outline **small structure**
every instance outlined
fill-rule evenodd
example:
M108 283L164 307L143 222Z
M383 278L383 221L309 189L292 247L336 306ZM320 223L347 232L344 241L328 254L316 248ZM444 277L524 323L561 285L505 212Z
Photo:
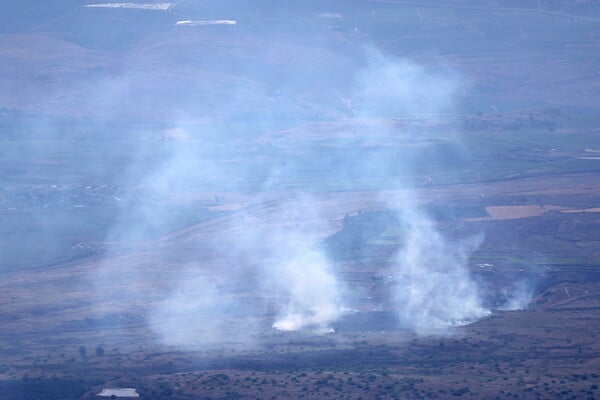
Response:
M135 388L106 388L96 395L98 396L105 397L111 397L113 396L117 398L135 398L140 397Z

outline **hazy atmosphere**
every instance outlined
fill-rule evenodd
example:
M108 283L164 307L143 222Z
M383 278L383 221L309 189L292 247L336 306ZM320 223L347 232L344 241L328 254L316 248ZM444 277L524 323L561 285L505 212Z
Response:
M451 2L357 1L147 1L117 2L50 0L0 3L0 392L12 399L82 399L124 397L189 399L288 398L596 398L600 352L595 336L599 326L600 128L599 110L600 6L596 1Z

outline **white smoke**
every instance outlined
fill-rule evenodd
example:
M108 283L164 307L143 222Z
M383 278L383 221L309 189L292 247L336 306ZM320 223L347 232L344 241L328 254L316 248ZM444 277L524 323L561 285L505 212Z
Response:
M400 216L404 237L404 244L397 255L397 266L395 270L395 301L402 324L420 334L444 333L447 328L466 324L491 314L483 305L477 284L471 277L467 268L468 257L480 244L483 239L480 235L460 242L446 241L437 230L434 223L423 213L417 210L401 210Z
M513 310L522 310L529 306L534 295L533 286L528 280L521 280L516 282L509 288L502 291L504 298L504 303L497 309L506 311Z
M261 305L247 303L243 299L236 297L236 290L232 285L238 282L221 282L227 275L222 273L212 274L208 273L198 274L202 269L197 266L181 274L185 278L178 282L175 290L157 304L150 316L150 325L162 343L169 345L201 348L221 345L227 342L232 344L241 343L245 345L251 343L260 323L258 309Z
M272 327L282 331L331 332L333 323L340 318L345 307L343 303L344 286L320 244L332 231L326 212L307 189L286 198L273 189L273 175L285 179L287 171L274 167L264 179L262 192L254 194L252 203L216 225L211 237L204 236L197 245L197 262L184 271L178 271L174 288L156 302L150 318L153 329L164 343L183 346L253 341L252 336ZM483 237L476 237L461 241L447 241L438 231L433 221L418 208L418 191L396 177L392 183L407 193L402 199L386 200L391 208L398 210L403 233L403 246L398 251L392 271L394 286L392 301L402 324L419 334L444 333L447 328L471 322L490 314L482 304L480 293L466 266L469 255L477 248ZM366 68L358 72L355 96L359 117L372 117L375 125L380 117L419 118L426 114L441 118L454 109L460 82L455 73L437 72L411 62L368 51ZM254 170L231 169L223 161L235 156L237 150L216 136L207 136L196 149L192 142L174 146L175 155L146 180L167 185L155 185L158 195L185 190L191 181L199 185L204 180L214 187L230 182L241 182L253 175ZM330 176L353 180L354 174L368 170L384 176L393 169L382 158L371 153L353 160L353 165L341 164L329 171ZM385 120L363 134L372 148L379 149L395 141L394 125ZM155 225L164 223L162 209L140 207L146 220ZM403 144L435 133L413 131L403 130ZM208 271L202 259L211 253L217 266ZM398 165L406 169L414 168L408 160ZM320 161L317 156L301 162Z
M489 311L483 305L477 284L470 276L467 265L468 257L479 245L484 237L479 236L456 242L445 239L437 229L434 221L418 208L419 192L408 185L400 185L406 188L402 198L387 199L390 208L398 210L403 236L403 244L396 257L397 265L392 272L394 279L394 300L402 325L420 334L443 333L447 328L472 322L488 315ZM456 73L436 71L409 61L386 56L376 51L371 51L368 65L358 79L359 95L363 103L358 115L415 118L425 117L439 121L445 119L455 109L461 82ZM409 132L405 134L416 143L424 137L435 135L430 132ZM409 169L415 168L407 160L402 167ZM383 127L384 134L390 136L391 132Z
M289 251L279 265L269 270L276 278L277 285L282 296L282 300L278 307L277 318L273 324L274 328L285 331L310 330L317 332L324 332L331 331L331 325L339 316L342 308L338 281L331 268L330 263L323 254L304 242L305 238L301 237L290 237L288 243Z
M280 199L278 204L264 209L249 208L238 212L236 216L223 224L210 243L203 244L216 248L216 261L199 262L176 274L179 280L151 314L152 327L163 343L179 346L198 347L215 345L226 342L252 344L255 336L269 332L269 328L284 331L302 331L319 334L332 332L332 323L338 319L343 308L341 300L341 285L332 268L331 263L319 246L327 231L322 219L315 210L317 206L309 196L298 196L290 199ZM268 203L266 198L258 200L258 204ZM216 264L207 272L207 264ZM198 257L207 256L199 253Z
M327 221L318 211L318 206L313 198L307 195L297 195L290 199L280 200L278 205L256 220L251 215L237 219L234 223L235 236L230 238L232 247L242 254L246 260L254 260L259 281L256 288L268 298L269 308L274 311L271 322L273 328L284 331L304 330L314 332L326 332L331 330L331 325L340 315L342 307L340 294L341 285L333 269L330 261L319 245L327 233Z
M357 79L358 115L366 117L411 117L444 118L446 114L453 111L457 101L457 96L461 87L459 76L454 71L428 68L406 59L402 59L388 56L375 49L369 48L366 52L368 59L367 66L358 74Z

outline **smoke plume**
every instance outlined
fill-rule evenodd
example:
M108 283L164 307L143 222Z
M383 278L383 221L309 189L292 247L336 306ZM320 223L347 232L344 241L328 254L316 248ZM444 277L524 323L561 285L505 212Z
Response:
M394 284L393 304L397 307L401 325L421 334L444 333L447 328L472 322L489 314L483 305L478 286L470 275L467 265L469 256L481 243L483 236L477 236L459 241L447 240L436 228L435 222L419 207L419 191L400 181L397 185L405 189L402 196L386 200L390 208L397 210L402 232L402 244L395 257L395 266L391 272ZM422 117L442 121L456 110L461 81L456 72L435 71L407 60L386 56L371 49L368 65L358 79L359 94L364 104L358 115L417 119ZM409 130L405 131L407 143L417 143L440 132L414 131ZM409 159L398 168L415 170ZM388 130L381 129L388 135L394 134ZM452 132L441 132L446 135Z
M280 259L274 261L274 265L270 265L266 271L274 276L275 287L282 299L278 305L277 315L272 327L283 331L308 329L317 332L326 332L331 330L331 325L339 316L341 311L340 292L338 280L331 268L330 262L324 254L305 242L306 238L299 235L292 235L285 238L286 243L275 243L286 250Z
M435 222L419 207L420 201L414 180L406 180L407 172L419 174L414 161L420 159L423 143L442 134L409 124L399 127L390 121L403 119L445 121L456 110L461 84L458 74L424 66L370 49L363 53L364 60L355 71L355 84L347 100L357 114L348 121L357 141L365 149L349 156L336 153L335 145L344 143L344 136L330 142L331 153L326 170L316 177L314 184L305 184L293 192L279 189L279 182L292 181L298 172L313 164L321 166L322 159L301 149L303 137L288 140L284 162L265 163L259 166L234 164L248 142L243 137L229 137L226 125L204 131L195 123L181 124L168 132L186 132L175 136L183 141L169 146L170 156L142 180L150 192L149 199L187 195L195 188L208 188L218 192L227 189L240 192L249 181L253 182L252 200L217 224L213 230L187 243L195 260L176 272L171 284L153 304L150 314L151 326L164 343L181 346L193 346L231 342L253 342L268 329L317 333L332 332L332 326L343 314L346 290L332 262L320 244L332 231L332 219L315 198L319 195L319 182L342 180L353 184L374 175L384 203L397 212L403 238L389 271L394 286L390 301L395 309L400 326L421 334L444 334L449 328L471 322L490 314L482 304L480 289L466 267L469 257L483 239L482 235L460 240L448 240L437 230ZM172 225L160 202L143 200L136 208L145 222L125 231L131 237L142 238L159 227ZM390 187L402 189L403 196L384 198ZM387 146L396 146L403 154L390 158L386 152ZM368 128L356 123L367 119ZM243 107L240 100L233 107Z
M529 306L534 295L534 284L530 280L524 279L513 283L512 287L507 288L502 291L504 303L498 308L501 310L522 310Z
M434 223L424 213L417 210L402 210L400 219L403 229L405 243L397 254L397 265L394 271L395 277L395 300L402 324L421 334L439 333L450 327L466 324L486 316L490 313L483 305L478 286L471 277L467 268L468 257L479 245L483 239L480 235L458 242L445 240L436 230Z

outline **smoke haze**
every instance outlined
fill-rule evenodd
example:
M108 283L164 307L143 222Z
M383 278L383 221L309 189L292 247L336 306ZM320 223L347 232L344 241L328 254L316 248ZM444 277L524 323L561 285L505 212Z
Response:
M282 331L331 332L333 323L343 316L348 294L321 242L331 230L331 221L307 190L286 199L277 199L277 207L265 214L252 209L238 211L226 231L216 233L217 240L210 241L224 264L207 275L198 276L202 263L191 267L181 275L181 283L161 301L151 317L155 329L167 344L189 345L224 340L243 340L242 332L260 332L258 320ZM390 273L393 277L392 303L396 308L399 326L421 334L444 334L449 328L471 322L490 314L483 305L479 288L467 270L468 257L484 238L479 236L460 241L449 241L436 231L435 223L419 208L418 192L402 181L402 168L414 169L409 163L386 164L377 148L398 139L410 145L432 136L430 132L413 132L405 128L400 139L386 120L376 120L367 130L358 134L360 140L368 141L371 150L362 157L352 158L353 168L345 168L343 160L327 173L351 181L367 170L381 176L388 176L386 183L403 189L403 198L382 198L382 202L397 212L405 242L398 251ZM363 52L366 66L356 71L354 95L357 115L381 118L416 118L428 114L440 120L455 108L459 81L457 73L433 73L413 62L386 56L373 48ZM171 159L151 177L158 195L175 187L181 182L208 180L213 187L225 182L241 182L239 175L249 171L230 171L222 166L222 158L228 157L233 151L225 140L216 153L202 150L217 145L205 142L195 152L187 145L178 147ZM290 159L283 168L273 166L260 185L265 194L254 198L257 204L265 203L278 180L290 179L285 174L303 167ZM241 288L249 285L261 295L259 300L246 299ZM232 337L227 337L226 325L235 319L237 328ZM300 160L308 166L314 161L311 157ZM218 141L228 133L224 131L212 140ZM240 279L237 273L243 273L247 279ZM393 168L401 169L395 175Z
M14 118L20 128L33 138L44 134L45 143L12 149L18 154L32 154L37 164L16 166L13 180L34 177L49 193L42 206L54 207L47 197L58 198L54 203L79 210L84 228L95 227L95 243L81 243L76 234L68 233L74 248L91 248L97 242L105 261L93 277L100 298L140 301L154 332L163 343L178 346L218 345L225 342L257 342L265 330L328 333L353 305L353 293L323 241L342 227L343 217L367 208L361 203L342 207L333 192L368 190L376 193L378 205L395 211L402 239L386 272L391 276L392 290L387 294L399 327L421 334L446 333L449 329L490 315L482 299L485 292L469 274L468 258L483 240L483 235L458 240L446 238L423 209L418 188L449 165L466 164L456 114L467 86L459 71L426 57L417 62L368 43L369 39L344 15L324 9L315 3L293 10L205 2L81 4L75 12L61 14L62 22L85 28L77 38L40 38L37 32L10 41L12 65L0 71L10 76L34 76L20 87L18 99L6 94L15 91L13 79L0 96L0 106L20 109ZM59 182L40 177L46 165L58 161L76 172ZM71 217L48 213L39 219L63 227ZM508 307L522 307L521 295L507 294ZM42 109L47 120L27 117L33 109ZM136 252L144 262L125 259L129 251ZM67 126L79 135L62 138ZM68 6L54 1L48 7L60 10ZM295 20L282 18L291 12L303 17ZM28 63L33 56L45 62ZM71 155L70 148L86 149Z

